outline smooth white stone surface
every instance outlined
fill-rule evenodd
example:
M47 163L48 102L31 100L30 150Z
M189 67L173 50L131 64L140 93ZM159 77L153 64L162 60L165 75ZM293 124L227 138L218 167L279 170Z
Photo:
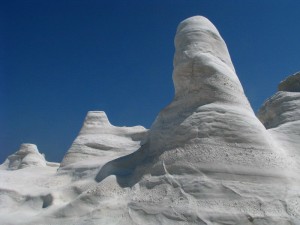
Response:
M288 77L278 85L278 92L268 99L265 102L261 108L258 113L258 117L262 122L268 130L277 144L283 148L290 157L294 159L297 164L298 170L299 172L300 164L300 90L296 91L296 88L300 79L300 72ZM289 91L282 91L287 90Z
M214 25L207 18L196 16L187 19L179 24L175 39L175 49L173 78L175 89L174 100L159 113L148 133L143 127L116 127L110 124L104 112L89 112L78 136L67 153L58 172L52 167L45 166L36 171L31 167L13 171L0 169L0 217L4 224L63 224L70 225L115 224L124 225L141 224L146 225L169 224L226 225L230 224L249 225L279 224L300 225L300 171L299 92L279 92L266 101L258 116L262 122L254 114L233 67L226 45ZM288 80L288 89L293 86Z
M121 156L126 155L136 150L140 147L142 140L147 136L147 129L141 126L129 127L119 127L111 125L104 111L89 111L87 115L78 136L74 141L64 158L61 164L60 170L61 172L70 170L75 175L82 177L84 175L92 175L89 173L95 173L101 166L110 161Z
M22 169L26 167L43 167L47 166L47 163L43 155L39 153L37 146L34 144L25 143L21 144L20 149L15 153L9 156L8 157L7 159L1 166L2 169L13 170Z

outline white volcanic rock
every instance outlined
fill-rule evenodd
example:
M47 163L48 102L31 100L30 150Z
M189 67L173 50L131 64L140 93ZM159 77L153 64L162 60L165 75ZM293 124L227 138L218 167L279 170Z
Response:
M44 161L43 166L36 170L35 167L27 167L21 170L13 171L4 169L11 165L16 165L15 160L12 164L7 161L3 164L3 170L0 170L0 212L1 224L77 224L92 224L86 221L81 221L78 217L81 213L81 211L86 212L86 208L93 210L94 205L90 200L86 207L84 204L75 205L75 209L71 212L74 216L65 218L61 218L61 209L73 207L73 203L83 192L88 191L97 184L94 180L94 175L101 166L112 159L128 154L140 147L140 142L144 139L147 134L147 130L141 126L131 127L117 127L110 124L105 112L88 112L82 128L64 159L57 173L59 164L51 163ZM28 154L39 154L35 145L22 145L21 152L23 153L25 149ZM21 155L18 152L14 155Z
M182 22L178 26L175 42L174 72L173 77L175 89L175 97L171 104L161 111L150 129L148 138L144 145L136 152L128 156L120 158L108 163L100 170L96 178L100 187L96 190L97 195L106 196L114 195L107 190L108 187L130 187L129 195L124 199L128 208L123 211L114 205L117 214L121 210L125 218L122 223L102 213L102 217L117 224L276 224L298 223L300 215L299 180L298 169L294 160L275 142L270 134L256 117L244 93L231 62L225 43L212 23L205 18L197 15ZM116 176L116 183L112 180L112 175Z
M175 88L175 97L171 104L161 111L149 131L149 137L142 149L147 153L147 157L159 158L157 163L162 173L166 169L161 166L163 161L166 167L174 168L174 173L202 169L213 172L223 172L267 175L274 174L281 176L289 164L289 160L281 149L277 148L266 129L257 118L251 108L233 68L227 48L225 43L212 23L205 18L197 15L182 22L178 27L175 42L176 51L174 59L174 71L173 76ZM151 164L151 168L157 166Z
M142 225L172 224L223 225L228 224L251 225L292 225L300 224L300 183L299 158L292 156L299 147L298 119L299 105L297 92L279 92L283 97L275 98L281 101L278 107L269 102L265 108L262 121L266 124L272 124L272 129L267 130L253 112L233 67L226 45L214 25L204 17L197 16L186 19L179 24L176 35L173 78L175 89L175 96L172 102L160 112L147 134L145 129L141 127L126 128L111 126L104 112L89 112L82 129L64 159L58 173L41 170L35 172L27 190L34 189L35 196L21 191L22 180L17 182L18 177L27 177L19 172L28 172L29 168L13 171L0 170L0 221L5 224L54 224L91 225L97 224ZM84 175L76 173L96 167L100 168L96 176L92 171ZM2 176L2 172L11 172L10 176ZM18 184L16 189L10 187L13 183ZM75 173L61 173L70 170Z
M43 154L40 154L36 145L26 143L21 145L19 150L15 153L9 156L0 167L0 224L6 225L15 224L30 224L30 218L40 213L42 209L46 208L51 205L53 201L53 197L51 192L61 186L69 183L70 178L61 176L54 177L59 166L59 163L47 162Z
M64 170L75 169L81 173L86 169L98 168L105 163L116 158L130 153L138 149L142 140L144 139L148 130L141 126L129 127L119 127L111 125L104 111L91 111L87 113L82 129L65 156L61 164L60 170Z
M44 156L40 154L36 145L27 143L25 143L21 145L19 150L15 153L9 156L8 156L7 160L0 166L3 168L10 170L23 169L21 168L36 166L44 167L48 164L47 163Z
M300 167L300 85L300 72L288 77L278 85L278 92L266 101L261 108L258 113L258 117L278 143L292 158L296 159L299 169Z

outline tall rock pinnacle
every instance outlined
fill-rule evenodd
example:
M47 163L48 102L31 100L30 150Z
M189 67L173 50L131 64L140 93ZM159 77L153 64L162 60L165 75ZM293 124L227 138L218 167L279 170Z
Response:
M175 38L175 45L174 68L173 77L175 88L175 98L157 117L151 128L149 138L149 155L169 154L168 151L189 146L190 150L185 150L184 157L179 157L182 161L185 156L187 161L199 160L202 165L213 162L216 168L222 167L228 169L233 165L246 166L248 171L259 167L266 168L280 167L285 160L284 154L274 146L267 131L256 117L245 95L234 69L225 43L217 30L209 20L200 16L196 16L187 19L179 24ZM255 153L250 149L256 149ZM236 157L238 153L241 157Z
M227 224L252 225L274 224L287 225L300 225L300 219L300 122L300 107L299 76L295 75L282 82L277 93L266 101L259 114L260 121L255 115L245 95L232 63L225 43L214 25L207 18L197 16L186 19L178 25L175 39L175 49L173 78L175 89L174 100L158 114L149 131L140 126L132 127L119 127L111 125L104 111L88 112L83 127L64 158L58 173L53 168L41 167L37 171L41 176L31 176L26 181L40 187L29 186L28 190L43 188L31 195L10 191L10 185L17 183L10 177L14 173L21 177L33 168L11 171L0 169L0 193L6 193L0 196L0 217L3 224L15 224L16 215L21 224L107 224L129 225L136 224L154 225L158 224L195 225L223 225ZM24 188L22 180L16 190L20 191Z
M225 43L217 30L209 20L200 16L195 16L187 19L179 24L175 39L175 48L173 79L175 88L175 96L172 102L160 112L151 127L145 144L137 151L129 155L113 160L102 167L96 177L96 181L100 182L101 190L105 190L112 186L131 187L129 195L126 200L130 209L129 224L133 221L143 224L146 217L149 224L171 224L176 220L180 224L283 224L287 215L283 205L293 198L286 193L287 188L294 190L288 180L296 174L292 171L297 168L293 160L280 146L278 147L270 134L255 115L245 95L233 66ZM275 199L284 202L282 206L274 203ZM117 177L117 184L113 183L113 177ZM272 220L275 214L279 219ZM280 209L275 210L274 204ZM291 190L292 196L296 193ZM266 191L275 186L271 191Z
M228 52L226 44L213 24L207 19L201 16L194 16L183 21L179 24L175 38L175 49L173 78L176 94L176 96L191 94L199 91L203 92L202 88L206 88L207 85L214 82L208 78L217 73L227 76L231 83L234 82L237 84L233 85L242 91L240 83L237 77ZM216 87L213 83L212 87L220 88L220 84Z
M186 170L202 170L216 172L255 174L270 174L282 176L287 166L291 165L283 150L275 146L269 133L255 115L244 93L234 69L225 43L214 25L207 19L201 16L197 16L186 19L179 24L175 38L175 48L173 80L175 87L175 99L159 113L151 128L145 145L131 157L136 161L139 154L143 157L154 159L154 164L149 165L153 169L147 168L146 173L152 170L164 170L169 167L175 173ZM100 180L103 175L99 175L96 179ZM142 169L137 169L138 173L142 173ZM131 156L125 159L130 160Z

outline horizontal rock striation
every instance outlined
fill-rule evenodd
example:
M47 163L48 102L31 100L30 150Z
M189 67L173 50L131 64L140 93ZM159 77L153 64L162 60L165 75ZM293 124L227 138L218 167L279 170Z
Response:
M173 79L175 88L175 96L173 101L159 113L150 130L144 145L137 151L129 155L109 162L101 168L95 179L99 184L98 195L110 196L113 194L106 191L109 186L124 188L130 187L129 193L125 200L130 213L123 212L128 221L123 224L173 224L283 224L294 223L300 215L297 211L300 205L298 168L294 160L274 139L255 115L244 93L231 61L226 45L219 33L212 23L204 17L197 16L186 19L179 24L175 38L175 48ZM116 181L111 177L116 176Z
M206 225L223 225L227 224L256 225L270 224L295 225L300 224L300 153L300 123L300 98L298 88L298 73L288 78L279 85L279 91L265 102L257 117L254 113L245 95L241 84L237 76L225 43L215 26L207 19L201 16L195 16L182 21L178 26L175 38L175 48L173 77L175 92L174 100L159 113L149 131L142 127L118 127L111 125L105 113L96 111L88 112L82 129L65 156L57 173L51 168L37 170L34 177L23 179L24 174L31 172L30 168L13 171L16 177L23 178L17 182L11 179L11 171L1 170L0 189L0 218L7 224L49 224L117 224L122 225L143 224L147 225L168 224L185 225L189 224ZM25 179L31 189L37 190L35 196L22 192ZM19 163L12 163L12 168L19 168ZM18 184L15 189L9 188L10 184Z
M294 159L299 169L300 167L300 91L299 87L300 81L300 74L299 72L295 74L288 77L278 85L278 92L264 102L258 113L258 117L268 130L272 136L275 141Z
M141 141L145 138L147 131L144 127L140 126L130 127L119 127L111 125L104 111L91 111L88 112L83 125L78 136L74 141L64 158L61 164L60 170L65 170L77 168L78 169L83 167L94 168L99 168L99 166L113 159L130 153L139 148Z

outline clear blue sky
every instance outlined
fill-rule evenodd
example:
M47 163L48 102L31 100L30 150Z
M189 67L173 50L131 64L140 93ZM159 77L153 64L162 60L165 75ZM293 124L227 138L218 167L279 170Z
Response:
M40 151L44 153L49 161L60 161L79 131L88 110L105 110L112 124L120 126L142 125L149 128L160 110L172 100L174 91L172 81L173 39L178 23L189 16L204 15L214 23L227 43L232 59L247 96L256 112L265 99L275 93L278 84L284 77L300 70L300 0L294 0L184 0L122 0L116 1L86 0L0 0L0 164L10 154L16 151L22 142L36 143Z

